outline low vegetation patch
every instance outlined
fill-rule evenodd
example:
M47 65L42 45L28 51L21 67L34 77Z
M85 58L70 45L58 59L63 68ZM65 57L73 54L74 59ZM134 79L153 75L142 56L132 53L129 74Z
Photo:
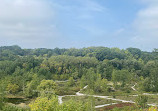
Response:
M63 97L63 102L70 101L68 100L73 100L79 102L80 101L87 102L89 100L89 96L71 96L73 97L69 96L65 96L67 97ZM115 101L106 99L98 98L99 97L94 97L94 102L96 107L98 105L109 104L114 103L118 103L118 101Z

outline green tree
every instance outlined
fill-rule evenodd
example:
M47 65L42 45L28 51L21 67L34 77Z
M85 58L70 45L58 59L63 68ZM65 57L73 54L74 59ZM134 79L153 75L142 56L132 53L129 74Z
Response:
M50 97L51 95L56 93L56 83L52 80L42 80L40 84L37 88L40 93L40 95L45 97L46 96Z
M37 90L36 92L37 87L40 83L40 80L38 76L36 75L38 74L33 74L32 79L26 86L25 93L27 94L24 94L28 97L38 96L37 95Z
M98 74L98 76L94 86L94 91L97 92L106 92L107 90L107 85L108 81L106 79L102 79L100 74Z
M158 92L158 77L157 79L158 75L158 72L157 74L158 70L157 68L152 68L152 69L149 73L150 76L145 79L143 83L143 90L147 91Z
M94 90L94 85L97 78L97 75L91 67L90 70L89 68L86 74L86 78L87 84L90 89Z
M115 85L117 85L117 82L120 82L122 86L126 85L124 84L130 81L128 80L132 79L130 78L131 76L130 72L127 70L114 70L112 74L112 79Z
M85 75L82 75L80 82L80 87L82 88L87 85L87 81Z
M30 106L31 111L58 111L59 107L58 109L58 101L57 97L52 96L52 98L50 99L46 97L38 97L35 101L30 104L29 103L29 108Z
M68 86L74 86L75 84L75 82L73 78L74 77L70 77L67 83Z
M2 110L3 105L4 107L5 99L5 93L6 87L7 85L4 81L0 80L0 110Z
M39 86L38 87L39 90L48 90L46 91L54 90L56 87L56 85L54 81L52 80L42 80Z
M18 92L19 88L19 86L18 85L9 83L7 87L7 91L12 94L14 94Z

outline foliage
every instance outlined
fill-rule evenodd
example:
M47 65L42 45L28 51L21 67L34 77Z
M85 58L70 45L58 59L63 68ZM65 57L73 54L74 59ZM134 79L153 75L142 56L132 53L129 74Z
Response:
M117 85L117 82L121 82L121 85L124 86L126 82L127 83L130 79L130 75L131 76L130 72L127 70L114 70L112 74L112 78L113 82Z
M55 82L52 80L42 80L40 84L37 88L37 89L42 91L42 90L46 91L50 91L55 90L56 86Z
M6 94L5 93L7 85L6 81L2 80L0 82L0 111L4 105L5 101L5 96Z
M38 85L39 85L40 81L38 77L37 78L37 74L33 74L32 79L26 86L26 90L25 94L28 98L29 97L37 96L37 92L34 90L36 90Z
M80 87L82 88L87 85L87 81L85 76L84 74L81 78L80 83Z
M29 109L25 109L14 106L6 105L4 107L3 105L2 111L31 111Z
M18 85L9 83L7 87L7 91L12 94L15 94L17 91L18 93L19 87Z
M54 81L52 80L42 80L40 84L41 85L38 85L37 89L39 93L40 91L40 95L45 97L46 96L51 96L51 95L56 93L56 85Z
M150 91L154 92L158 92L158 77L157 79L158 75L158 69L156 68L152 68L152 69L149 74L149 78L148 76L144 81L142 85L143 85L142 88L143 86L143 90L150 92Z
M38 96L39 92L58 92L59 95L66 94L71 94L80 89L78 88L74 89L74 79L80 82L80 87L82 88L88 84L88 90L94 92L99 93L106 92L108 89L113 88L113 82L115 86L120 86L115 88L115 90L122 90L130 93L131 85L137 83L136 87L139 91L154 92L158 92L158 59L158 54L156 49L152 52L146 52L136 48L119 49L119 48L96 47L92 47L77 49L73 48L69 49L61 49L57 48L53 49L40 48L36 49L23 49L16 45L12 46L4 46L0 47L0 81L3 80L3 82L0 82L0 107L1 109L5 102L4 98L6 90L12 94L21 95L28 97L33 98ZM68 82L61 88L55 84L53 80L68 80ZM69 89L73 89L70 92ZM62 107L67 107L66 105Z
M148 97L144 95L139 95L136 99L136 104L138 107L145 108L147 107Z
M2 92L0 92L0 108L1 110L4 104L4 97Z
M147 110L150 111L158 111L158 108L156 107L151 107Z
M102 79L101 76L102 75L98 75L97 79L94 85L94 91L97 92L107 92L107 85L108 81L106 79Z
M58 100L58 98L54 96L50 98L44 97L38 97L33 103L29 104L31 111L93 111L94 109L90 102L84 103L80 102L76 102L72 100L69 101L64 103L61 105L59 105Z
M74 77L70 77L67 83L68 86L74 86L75 82L73 78Z
M43 97L38 97L33 103L29 104L29 105L31 109L31 111L55 111L59 108L57 107L58 105L58 101L57 97L53 97L50 99L46 98L48 97L45 97L41 98Z
M88 70L86 74L86 80L87 84L90 89L94 90L94 85L97 78L97 75L92 68Z

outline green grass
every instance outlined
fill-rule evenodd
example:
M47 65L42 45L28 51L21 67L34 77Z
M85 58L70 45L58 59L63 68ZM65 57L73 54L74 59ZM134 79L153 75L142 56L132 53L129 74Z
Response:
M62 101L63 99L63 102L65 102L72 99L73 100L77 101L80 102L78 101L86 102L90 99L89 98L88 96L73 96L69 97L71 96L65 96L67 97L63 97ZM95 97L94 100L96 101L94 101L96 106L99 105L107 104L114 103L118 103L118 101L109 100Z
M125 91L117 90L113 92L90 92L93 90L85 89L80 92L86 94L93 93L94 95L107 96L115 96L113 95L118 96L124 96L133 95L137 95L141 94L141 92L129 90L131 91L129 93Z
M148 102L146 103L150 104L154 104L152 103L157 104L158 104L158 95L146 95L148 98ZM137 97L138 96L114 96L118 99L121 99L129 101L130 100L135 101Z
M152 96L147 96L148 98L148 102L149 104L153 103L158 104L158 95L150 95Z
M115 96L116 99L120 99L129 101L132 100L130 101L135 101L137 97L138 96L127 96L129 95L124 96L120 95L122 96Z
M80 89L80 88L77 82L74 86L69 87L71 86L67 86L67 82L60 82L62 83L57 83L57 85L56 94L60 96L67 95L75 95L77 91L78 92Z

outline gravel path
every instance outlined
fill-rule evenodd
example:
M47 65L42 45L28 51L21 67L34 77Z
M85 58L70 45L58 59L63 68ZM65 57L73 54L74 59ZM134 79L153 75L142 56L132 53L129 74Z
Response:
M68 96L91 96L105 99L116 101L126 103L135 103L135 102L130 100L130 101L119 99L111 98L108 96L104 96L94 95L84 94L79 92L82 91L82 90L87 88L88 86L89 85L86 86L82 89L75 94L77 95L70 95L58 96L59 104L62 104L63 103L62 98ZM99 108L111 105L115 104L119 104L117 103L110 103L112 104L107 104L95 106L95 108ZM158 105L153 103L154 104L147 104L150 106L158 106ZM158 94L152 94L144 93L144 95L158 95ZM135 87L135 85L131 87L133 90L137 90L133 87ZM132 95L135 96L139 96L137 95Z

